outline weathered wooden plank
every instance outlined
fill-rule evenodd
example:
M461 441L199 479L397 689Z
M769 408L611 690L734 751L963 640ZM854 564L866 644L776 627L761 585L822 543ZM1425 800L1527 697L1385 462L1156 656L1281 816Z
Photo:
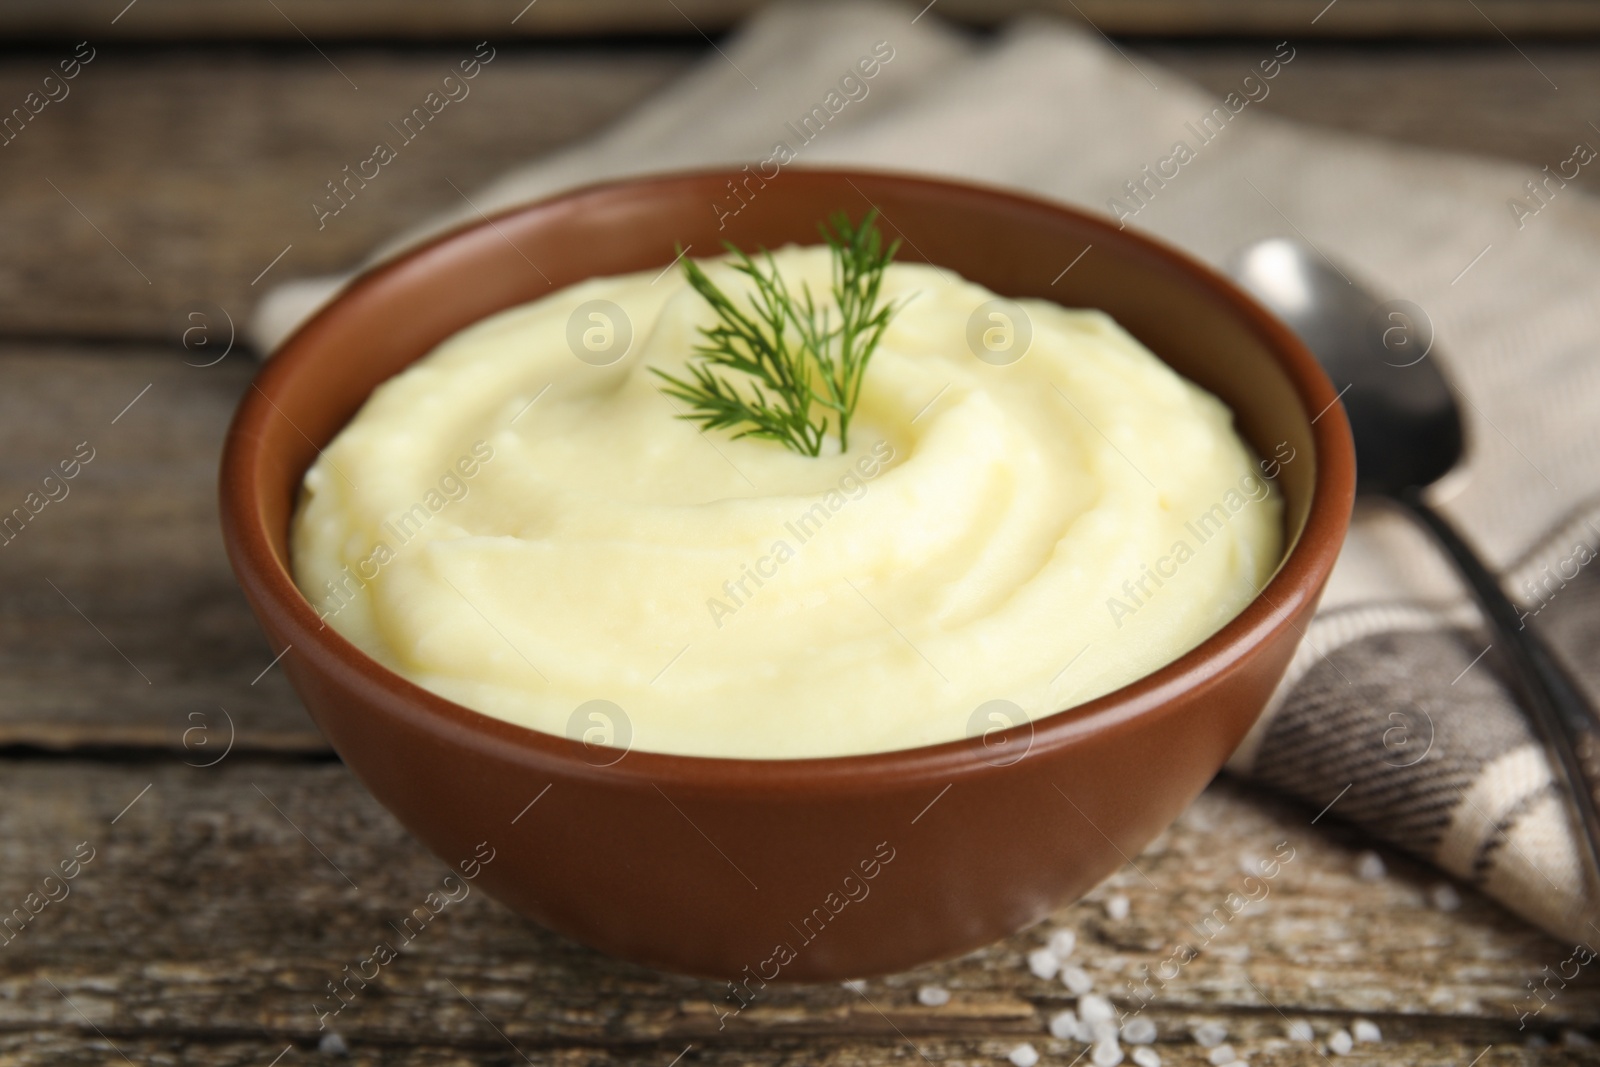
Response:
M1284 1040L1285 1020L1306 1018L1323 1037L1359 1016L1377 1021L1387 1038L1355 1062L1464 1063L1491 1044L1485 1063L1600 1062L1596 1056L1533 1056L1522 1041L1600 1020L1600 977L1593 966L1557 990L1521 1031L1518 1015L1535 1004L1525 985L1571 953L1467 890L1460 910L1446 914L1427 904L1435 876L1398 859L1382 881L1358 880L1353 842L1334 822L1230 784L1215 784L1167 834L1087 901L1065 908L1049 924L950 963L867 983L863 996L839 986L770 987L719 1030L717 983L657 973L582 949L471 891L403 943L395 927L448 873L393 822L339 764L274 763L237 754L204 771L161 761L119 763L37 760L0 762L0 914L21 903L61 861L93 852L63 899L47 905L0 948L0 1034L30 1032L38 1039L0 1041L0 1062L106 1062L95 1034L147 1055L186 1043L168 1062L266 1062L288 1044L307 1052L323 1032L336 1031L371 1062L417 1063L416 1042L476 1062L512 1062L510 1043L539 1062L666 1062L691 1043L695 1062L913 1063L913 1046L941 1062L988 1063L1025 1039L1062 1064L1082 1047L1048 1038L1044 1021L1072 1001L1066 988L1028 974L1022 959L1058 922L1078 930L1077 962L1116 1000L1127 978L1172 957L1181 943L1202 949L1150 1003L1168 1063L1202 1063L1185 1030L1200 1019L1224 1022L1236 1049L1278 1065L1319 1063L1322 1054ZM1201 934L1198 925L1243 885L1242 859L1285 854L1294 850L1256 902ZM344 978L382 940L403 949L365 988L352 983L339 1011L326 983ZM915 990L931 982L952 992L945 1007L919 1005ZM518 829L485 827L495 849L518 849ZM1128 918L1112 920L1100 901L1114 892L1130 899ZM554 791L526 819L568 817Z
M120 18L128 0L12 0L0 22L0 29L28 38L55 38L92 32L111 39L217 39L298 40L301 32L321 40L389 38L418 39L487 34L526 37L614 34L692 34L724 31L761 6L766 0L679 0L672 5L642 0L463 0L445 7L422 0L344 0L336 5L309 0L283 0L272 6L222 0L144 0ZM1478 10L1449 0L1345 0L1318 19L1325 4L1288 0L996 0L943 0L938 9L943 18L980 26L992 25L1027 9L1043 9L1092 22L1106 32L1125 35L1234 35L1294 32L1304 35L1382 37L1426 34L1489 38L1499 33L1566 34L1600 31L1600 11L1582 0L1479 0Z
M664 1044L640 1048L532 1047L519 1042L520 1055L505 1042L443 1045L424 1038L399 1044L359 1040L349 1045L348 1059L319 1056L313 1043L287 1043L273 1049L269 1041L116 1037L114 1050L111 1040L52 1030L32 1035L0 1036L0 1063L8 1067L100 1067L123 1063L119 1051L135 1064L160 1064L164 1067L265 1067L275 1054L288 1050L281 1067L316 1062L367 1067L523 1067L530 1063L545 1067L669 1067L683 1049ZM818 1041L771 1037L754 1043L727 1042L704 1047L694 1044L680 1062L685 1067L871 1067L884 1064L945 1064L951 1067L1006 1067L1010 1042L939 1039L918 1041L921 1060L905 1044L869 1039ZM1270 1048L1253 1062L1280 1067L1327 1067L1333 1063L1356 1067L1465 1067L1485 1046L1407 1041L1363 1048L1346 1058L1330 1059L1306 1046ZM1495 1045L1473 1067L1534 1067L1538 1065L1575 1065L1592 1062L1585 1054ZM1157 1045L1165 1067L1204 1067L1208 1062L1200 1047L1178 1049ZM1064 1067L1083 1051L1073 1044L1048 1043L1035 1047L1047 1057L1039 1062Z
M930 1063L961 1067L1005 1067L1013 1041L936 1037L917 1040L918 1055L898 1039L803 1039L777 1037L674 1047L669 1043L630 1047L540 1046L496 1040L485 1024L486 1040L444 1044L425 1034L403 1042L357 1039L347 1044L349 1059L318 1055L314 1042L282 1042L275 1049L271 1040L173 1038L117 1035L113 1038L60 1030L23 1035L0 1035L0 1063L8 1067L103 1067L128 1062L176 1067L264 1067L281 1052L281 1066L320 1062L365 1067L586 1067L621 1065L628 1067L746 1067L868 1067ZM1254 1063L1283 1067L1323 1067L1344 1063L1352 1067L1464 1067L1483 1051L1473 1067L1536 1067L1593 1063L1593 1057L1580 1052L1443 1041L1408 1040L1363 1047L1348 1057L1331 1059L1305 1045L1263 1044ZM1206 1067L1205 1048L1156 1045L1165 1067ZM1035 1042L1043 1064L1067 1066L1084 1051L1074 1043Z
M501 48L464 100L450 106L338 215L320 229L311 203L346 166L361 162L394 122L436 86L446 66L471 53L470 46L389 53L354 46L318 54L217 47L130 52L105 43L62 101L47 105L0 154L0 335L175 340L187 324L184 315L210 302L241 320L265 286L287 277L346 269L404 226L460 201L460 195L509 167L594 131L695 62L704 44L606 49L583 47ZM1538 168L1568 158L1574 141L1593 136L1585 103L1600 97L1600 47L1523 47L1529 61L1504 43L1452 50L1403 45L1377 51L1299 41L1299 57L1261 106L1292 118L1455 149L1511 156ZM1260 57L1246 46L1151 46L1155 58L1222 94ZM51 53L0 56L0 110L37 88ZM1586 168L1578 182L1600 191L1600 172Z
M695 60L699 49L675 47L604 51L576 48L519 53L501 47L486 66L409 143L392 129L476 49L467 45L396 56L365 47L322 56L308 47L302 55L214 48L122 54L103 44L60 102L47 104L0 152L0 335L177 340L188 312L210 301L241 321L264 288L289 277L348 269L402 227L462 201L462 196L509 167L593 132ZM312 203L330 195L326 184L370 158L381 140L397 153L337 216L320 223ZM0 58L0 115L38 88L55 61L49 51Z
M1387 138L1401 143L1517 160L1531 165L1529 179L1544 165L1555 166L1570 157L1577 141L1600 146L1590 110L1566 94L1590 100L1600 97L1600 44L1526 48L1520 53L1508 43L1455 47L1302 43L1295 37L1296 63L1308 58L1305 67L1291 66L1273 82L1262 106L1280 115L1318 125ZM1236 89L1246 69L1259 59L1260 45L1245 43L1208 47L1152 42L1141 49L1157 61L1222 95ZM1600 174L1581 172L1573 185L1600 194ZM1396 193L1421 196L1421 189Z
M147 347L134 354L34 346L0 351L0 610L0 743L60 747L134 745L180 750L193 763L209 762L227 746L231 721L242 747L321 753L326 747L278 670L268 669L276 653L261 636L225 561L218 527L215 480L218 451L233 407L256 369L249 357L236 353L211 368L188 365L213 359L174 345L169 351Z

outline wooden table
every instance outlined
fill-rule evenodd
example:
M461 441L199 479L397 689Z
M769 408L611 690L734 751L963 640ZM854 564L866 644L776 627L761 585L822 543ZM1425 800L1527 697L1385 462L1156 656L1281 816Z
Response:
M706 47L699 38L602 40L505 46L476 106L440 125L330 228L314 230L307 199L363 148L394 102L421 93L459 42L382 47L369 37L325 46L339 70L304 42L104 41L66 99L47 106L0 155L0 510L20 505L47 469L85 441L95 455L64 499L49 503L0 553L0 917L19 907L61 861L92 854L63 899L46 905L0 947L0 1064L298 1064L321 1058L315 1000L445 873L352 779L300 709L232 581L218 539L213 487L220 435L254 367L240 348L212 366L227 331L272 281L349 266L381 239L515 162L581 137L687 69ZM1054 916L1079 932L1078 960L1106 991L1141 964L1154 965L1239 886L1242 860L1288 841L1296 854L1265 901L1247 908L1167 990L1153 1012L1166 1064L1205 1063L1186 1028L1216 1019L1254 1064L1327 1064L1319 1047L1285 1040L1286 1020L1309 1019L1321 1039L1360 1015L1382 1027L1382 1044L1357 1046L1354 1062L1419 1064L1600 1063L1595 1051L1535 1045L1600 1019L1600 967L1560 990L1522 1030L1532 982L1571 953L1467 889L1455 912L1430 904L1436 873L1392 855L1383 880L1357 878L1359 838L1328 817L1223 780L1101 893ZM500 1063L996 1063L1026 1039L1052 1063L1073 1063L1083 1046L1048 1038L1044 1020L1071 1000L1063 986L1031 977L1021 961L1049 927L1021 934L957 962L869 983L861 994L836 986L778 989L719 1032L709 984L621 964L545 932L478 894L456 905L334 1021L356 1063ZM1596 133L1600 46L1504 42L1447 45L1308 43L1265 107L1302 120L1519 159L1533 172ZM1257 47L1251 42L1146 40L1125 44L1220 91ZM0 104L17 103L72 46L45 42L0 53ZM192 311L209 314L210 347L179 343ZM949 989L949 1004L925 1008L914 995L926 983ZM1132 902L1127 919L1108 919L1102 899L1113 892Z

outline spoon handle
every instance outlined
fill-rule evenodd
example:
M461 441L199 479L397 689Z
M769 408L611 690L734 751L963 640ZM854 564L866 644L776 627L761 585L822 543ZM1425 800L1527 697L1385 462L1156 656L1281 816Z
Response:
M1580 851L1589 878L1588 893L1600 893L1600 716L1548 647L1504 593L1498 581L1450 523L1424 500L1420 492L1408 490L1398 495L1401 502L1419 518L1450 555L1474 593L1519 684L1524 705L1547 750L1556 780L1563 783L1571 812L1580 831Z

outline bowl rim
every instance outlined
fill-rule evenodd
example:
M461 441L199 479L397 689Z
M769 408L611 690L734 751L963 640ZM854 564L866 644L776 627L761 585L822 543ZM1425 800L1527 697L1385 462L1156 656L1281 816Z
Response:
M568 777L644 789L669 785L685 791L783 796L852 790L862 793L999 772L968 738L908 748L857 754L792 758L700 756L629 749L615 763L597 767L585 758L582 743L487 715L437 695L378 662L321 620L276 552L256 501L264 422L278 411L272 394L318 354L315 335L353 296L372 292L444 247L510 218L562 213L586 198L738 177L733 168L711 167L660 172L589 183L469 220L431 236L358 273L278 346L244 392L225 438L218 475L223 539L235 574L263 623L269 617L312 668L334 674L342 685L378 693L371 703L419 730L503 760L509 746L519 762ZM1355 461L1348 423L1333 386L1310 351L1288 327L1220 272L1163 241L1097 213L1007 188L892 169L795 167L796 178L890 182L1011 208L1055 213L1127 243L1191 279L1257 336L1283 371L1310 423L1315 469L1305 524L1266 584L1233 619L1177 659L1093 700L1035 718L1001 734L1007 741L1026 740L1025 757L1038 758L1090 735L1129 728L1133 720L1159 713L1183 693L1210 688L1283 626L1319 593L1339 553L1354 499Z

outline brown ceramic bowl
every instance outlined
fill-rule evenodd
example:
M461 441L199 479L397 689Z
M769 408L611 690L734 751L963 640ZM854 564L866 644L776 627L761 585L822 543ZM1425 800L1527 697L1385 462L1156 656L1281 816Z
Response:
M223 526L232 564L253 608L305 704L344 762L401 823L451 866L472 858L481 841L496 851L476 883L516 911L599 950L668 970L742 981L753 992L766 980L824 980L891 972L969 951L1018 930L1092 888L1164 829L1211 779L1257 717L1286 668L1335 560L1353 503L1354 459L1346 421L1329 381L1292 333L1221 276L1175 250L1082 212L992 189L882 173L794 170L767 184L720 230L712 204L729 203L729 173L677 174L580 189L451 233L361 276L278 351L239 406L220 465ZM1104 697L989 739L860 756L777 761L685 757L635 751L608 767L593 767L582 744L493 719L438 697L377 664L320 620L291 580L286 537L303 472L379 384L470 323L589 277L666 268L680 245L708 255L727 239L745 248L817 242L817 221L841 209L858 218L871 202L903 244L902 258L941 264L1001 294L1104 309L1169 364L1231 405L1243 434L1262 456L1286 440L1298 453L1278 479L1286 500L1287 556L1260 596L1218 633L1170 665Z

